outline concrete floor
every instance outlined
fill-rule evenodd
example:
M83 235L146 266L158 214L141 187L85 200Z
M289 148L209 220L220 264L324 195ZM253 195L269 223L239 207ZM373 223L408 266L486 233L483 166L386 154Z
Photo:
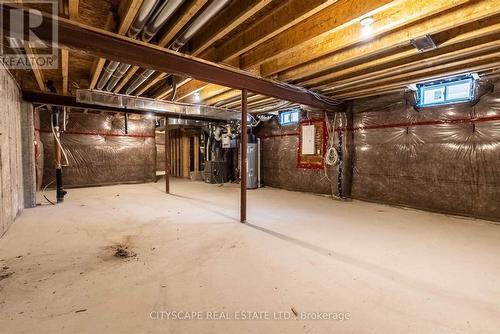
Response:
M163 194L164 183L116 186L70 190L66 203L59 206L44 206L25 211L0 241L1 277L0 284L0 333L316 333L500 333L500 226L486 222L354 201L338 202L324 197L267 188L249 192L249 225L238 224L239 187L232 185L218 186L174 180L172 186L173 196ZM198 311L204 320L156 320L162 311ZM274 317L294 315L293 311L313 317L319 312L331 312L330 317L350 317L344 320L279 320ZM137 254L134 258L123 259L113 256L118 244ZM268 312L245 314L261 320L206 320L209 316L217 318L243 316L241 312Z

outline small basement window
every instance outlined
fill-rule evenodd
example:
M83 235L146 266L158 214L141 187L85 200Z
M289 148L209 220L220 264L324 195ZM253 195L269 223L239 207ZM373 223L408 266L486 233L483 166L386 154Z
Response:
M432 82L420 84L417 84L417 107L426 107L456 103L471 102L474 98L474 79L472 75L467 75L465 76L454 77Z
M291 111L285 111L280 113L279 115L280 125L286 125L295 124L299 122L299 110L293 110Z

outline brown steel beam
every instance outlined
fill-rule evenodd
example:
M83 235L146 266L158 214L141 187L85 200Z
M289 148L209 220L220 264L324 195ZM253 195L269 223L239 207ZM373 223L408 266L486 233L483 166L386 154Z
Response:
M2 14L4 31L14 33L23 34L28 41L30 30L23 27L13 32L10 23L9 8L23 11L24 22L42 22L37 28L31 28L34 34L47 43L55 44L59 47L83 51L91 55L147 68L161 72L188 76L200 80L242 90L245 89L257 93L322 109L332 109L333 105L326 100L297 87L280 85L266 79L255 76L251 74L185 55L153 45L115 34L44 13L28 10L27 8L4 4ZM53 40L52 29L54 24L58 27L59 34L57 42Z
M246 214L246 202L247 180L247 146L248 141L247 126L247 100L248 92L245 88L241 92L242 113L241 130L241 160L240 177L241 193L240 200L241 198L240 213L240 222L245 224L247 219Z
M50 93L46 93L27 91L23 91L23 100L28 102L42 104L65 107L105 111L138 114L146 114L165 115L166 112L153 111L136 109L126 109L117 107L97 105L85 103L77 102L76 97L72 96L67 96ZM189 115L171 112L168 112L168 115L173 117L187 119L215 122L227 122L223 120L206 117Z
M165 137L164 142L165 146L164 150L165 154L165 172L166 192L168 194L170 194L170 185L169 181L170 169L170 151L169 130L169 118L165 116Z

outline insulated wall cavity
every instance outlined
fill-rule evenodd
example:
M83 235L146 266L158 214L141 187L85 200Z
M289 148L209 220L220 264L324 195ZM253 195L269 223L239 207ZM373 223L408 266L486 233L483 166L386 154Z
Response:
M300 132L300 124L281 126L277 117L273 117L270 121L261 123L256 132L257 136L261 139L261 177L264 185L288 190L338 195L348 196L350 189L349 159L348 148L350 138L344 131L336 132L334 143L335 148L343 153L344 161L341 169L339 165L333 166L326 166L322 168L304 168L299 166ZM310 112L302 111L300 120L322 120L326 117L324 112ZM338 111L336 128L344 128L347 120L346 114ZM328 121L333 122L334 112L328 112ZM339 171L343 172L339 178Z
M156 171L162 173L166 172L165 171L166 156L165 153L165 133L163 132L156 132Z
M63 184L67 187L87 186L126 183L132 183L151 182L155 180L156 160L155 126L154 121L146 119L136 120L128 119L127 131L125 131L125 117L108 114L99 114L72 112L68 114L66 129L61 136L61 142L66 151L69 161L69 166L63 168ZM41 112L41 128L40 133L44 149L44 163L43 184L47 185L55 181L54 160L54 142L50 126L50 112Z
M434 211L500 220L500 128L500 91L485 94L476 105L458 104L421 109L418 113L412 106L411 96L403 93L353 101L352 108L354 117L353 124L355 153L353 173L352 197L365 200L407 206Z

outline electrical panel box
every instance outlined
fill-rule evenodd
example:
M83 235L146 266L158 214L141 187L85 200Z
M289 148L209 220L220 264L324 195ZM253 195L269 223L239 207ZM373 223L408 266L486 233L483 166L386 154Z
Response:
M304 155L312 155L316 154L315 139L315 126L313 125L303 125L302 128L302 133L301 144L302 142L301 153Z

